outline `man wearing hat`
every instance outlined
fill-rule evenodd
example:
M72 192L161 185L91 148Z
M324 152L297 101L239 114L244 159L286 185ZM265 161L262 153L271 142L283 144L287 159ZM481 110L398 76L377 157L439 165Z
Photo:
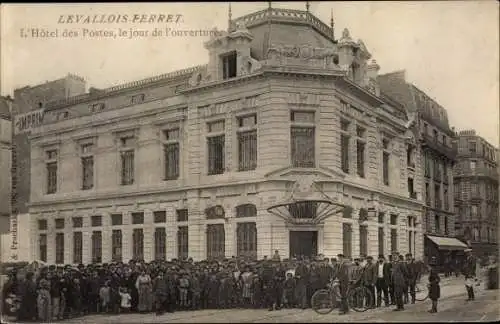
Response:
M472 249L469 248L464 251L466 254L466 258L462 272L465 278L465 284L468 297L466 301L471 301L475 299L474 290L474 282L476 275L476 258L472 254Z
M340 310L339 314L341 315L349 313L349 308L347 298L347 294L349 286L350 279L349 270L350 265L346 261L343 254L338 254L337 257L338 261L337 268L335 272L335 276L339 281L340 286L341 304Z
M379 255L377 269L377 279L376 283L377 295L377 307L380 307L382 303L382 292L384 301L386 307L389 306L389 292L388 288L391 281L391 264L386 262L384 255Z
M375 291L375 287L377 279L377 267L373 262L373 258L372 256L368 256L367 258L366 256L366 265L364 266L363 277L363 283L366 288L371 292L371 296L375 297L376 296ZM371 303L370 307L375 307L375 300L371 300L370 303Z

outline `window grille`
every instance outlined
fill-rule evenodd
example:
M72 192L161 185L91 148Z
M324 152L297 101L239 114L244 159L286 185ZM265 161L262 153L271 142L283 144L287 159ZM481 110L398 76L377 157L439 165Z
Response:
M166 231L164 227L157 227L155 230L155 260L165 260L166 258Z
M55 244L55 263L58 264L64 264L64 233L56 233Z
M291 134L292 148L291 146L292 163L294 167L303 168L313 168L315 165L315 131L314 127L299 127L293 126L291 129Z
M113 262L121 262L122 260L122 231L120 230L113 230L112 233L112 258Z
M102 261L102 232L100 231L93 231L92 236L92 262L95 263L101 263Z
M248 217L253 217L257 216L257 210L255 205L251 204L243 204L245 205L240 205L236 207L236 216L237 218Z
M153 215L154 217L154 223L165 223L166 221L166 211L154 211Z
M257 259L257 230L255 222L245 222L243 223L237 223L237 253L238 257L246 257L252 259Z
M83 262L83 239L82 232L73 232L73 263L78 264L84 263Z
M208 224L207 227L207 259L220 259L225 257L225 232L223 224Z
M39 248L40 260L44 262L47 262L47 234L40 234L39 237Z
M143 229L134 229L133 232L133 259L136 260L143 260L144 258L144 238Z
M176 211L177 217L177 222L187 222L188 220L188 209L179 209Z
M189 241L188 226L181 226L179 227L178 228L177 238L178 254L178 258L182 260L184 260L188 258L189 245Z

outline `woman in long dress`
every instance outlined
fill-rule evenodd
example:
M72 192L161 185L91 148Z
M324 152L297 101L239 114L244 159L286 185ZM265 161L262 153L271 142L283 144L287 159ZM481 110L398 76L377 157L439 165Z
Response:
M52 309L51 304L50 287L50 283L44 276L39 283L39 287L37 301L38 317L41 322L49 322L51 319L51 311Z
M135 285L138 291L139 298L138 303L138 312L148 312L152 311L152 281L150 277L143 269L141 273L138 277Z
M241 275L241 279L243 288L242 291L243 304L246 308L251 306L252 297L253 291L252 293L253 274L254 273L250 272L250 268L247 266L244 271Z

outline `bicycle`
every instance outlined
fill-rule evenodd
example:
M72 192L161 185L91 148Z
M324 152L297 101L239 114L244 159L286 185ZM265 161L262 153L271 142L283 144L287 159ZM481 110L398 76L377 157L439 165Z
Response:
M331 312L337 307L341 300L340 288L340 284L338 280L332 280L328 285L327 289L321 289L315 292L311 298L311 306L316 313L323 315L329 314ZM364 312L373 307L375 299L372 293L366 287L357 285L356 286L355 281L351 281L347 293L347 297L348 307L357 312Z
M415 286L415 300L418 301L425 301L429 296L429 292L428 287L423 284L419 282L417 282Z

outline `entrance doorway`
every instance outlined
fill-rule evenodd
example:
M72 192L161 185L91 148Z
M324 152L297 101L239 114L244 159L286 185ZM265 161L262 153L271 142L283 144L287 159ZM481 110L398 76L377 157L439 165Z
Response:
M312 257L317 255L318 249L317 247L318 233L317 231L289 231L289 244L290 258L301 256L305 256Z

